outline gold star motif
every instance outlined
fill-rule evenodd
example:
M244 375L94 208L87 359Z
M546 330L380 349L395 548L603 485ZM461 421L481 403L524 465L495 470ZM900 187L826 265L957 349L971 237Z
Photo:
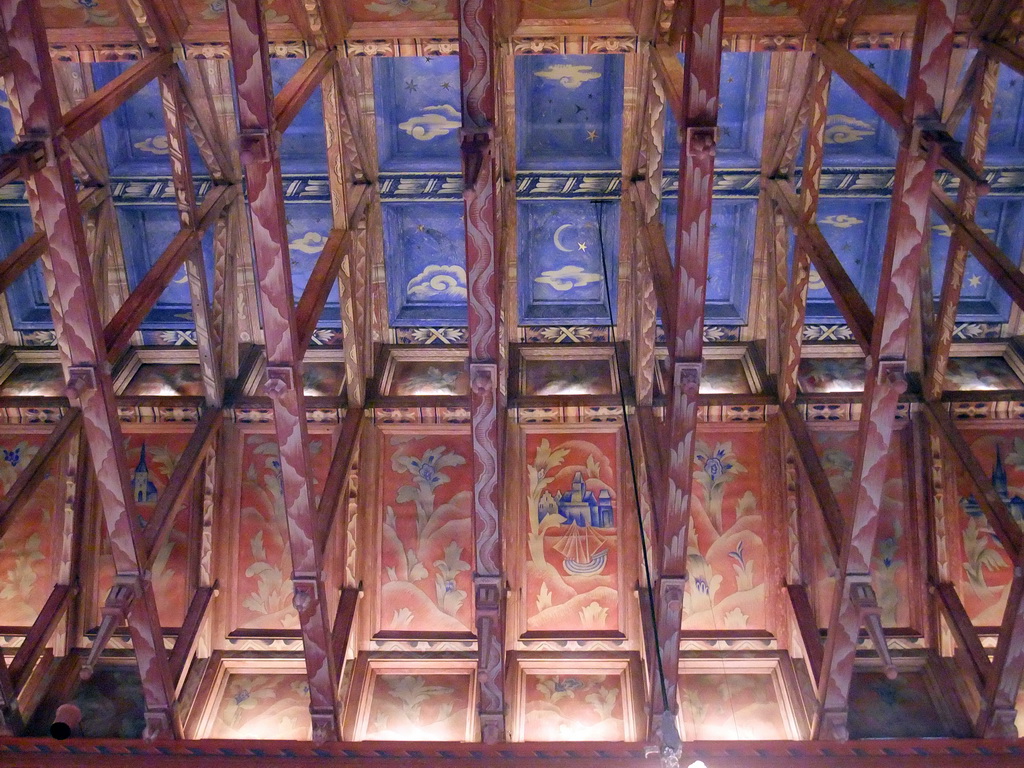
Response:
M980 286L981 282L981 278L977 275L973 275L968 280L970 287L976 288Z
M587 246L585 242L579 242L578 245L579 250L583 252L586 252Z
M587 139L585 140L592 142L597 140L597 130L587 130Z

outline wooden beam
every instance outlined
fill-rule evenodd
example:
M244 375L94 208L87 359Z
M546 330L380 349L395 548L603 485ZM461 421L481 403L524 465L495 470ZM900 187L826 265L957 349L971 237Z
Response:
M21 142L0 156L0 188L26 178L41 168L45 163L45 146L41 141L30 140Z
M19 690L23 688L29 677L35 664L43 653L51 637L70 606L72 599L78 592L78 585L56 584L52 590L39 614L18 650L10 665L10 674L15 687Z
M478 658L478 715L482 742L491 743L507 740L505 713L505 580L502 559L499 503L503 410L499 388L499 364L501 357L498 323L501 301L496 223L498 192L496 147L493 141L496 121L495 81L494 0L459 0L460 81L462 105L461 143L464 186L471 430L473 443L475 572L474 579Z
M216 583L211 586L201 586L197 588L190 603L181 628L176 638L170 659L171 672L174 678L179 684L188 669L188 665L195 652L202 626L209 612L210 606L218 591Z
M339 665L344 662L352 634L354 620L358 601L362 594L362 586L347 586L342 588L332 630L332 653L339 661Z
M206 198L198 214L198 220L195 228L183 228L172 240L163 253L138 284L104 329L104 340L107 349L106 360L115 363L129 346L132 335L158 300L178 271L200 245L203 233L214 223L231 200L240 191L236 185L216 187Z
M67 141L74 142L98 125L128 99L152 80L168 71L173 65L173 54L169 52L151 54L145 57L71 109L63 118L64 136Z
M982 691L991 675L992 664L975 628L952 583L942 582L932 586L939 608L946 619L947 624L957 643L966 653L971 665L977 688Z
M661 696L655 695L651 709L652 723L659 732L664 711L677 712L679 641L686 570L697 422L697 400L702 367L703 333L716 141L724 9L724 0L698 0L675 6L672 28L685 33L685 63L680 63L674 49L658 48L655 57L670 106L677 114L681 143L679 198L674 269L674 295L668 342L670 379L665 434L665 501L662 512L657 593L657 631L661 668L666 684Z
M49 254L42 259L56 332L71 394L82 410L85 433L97 480L99 496L118 579L135 597L128 621L146 703L147 736L171 738L181 734L152 583L142 575L140 551L141 533L128 485L129 469L110 375L105 363L106 351L70 160L66 142L55 141L47 165L32 176L27 186L36 224L46 234ZM38 0L0 0L1 29L7 40L12 71L8 79L12 98L19 106L16 129L23 135L56 136L62 126L52 63ZM81 130L102 110L94 103L71 122ZM111 102L116 96L106 93Z
M782 179L771 179L766 182L767 188L795 233L799 244L815 267L861 348L867 353L874 331L875 317L814 220L804 218L800 211L802 206L790 181Z
M5 258L0 263L0 292L6 291L17 279L23 273L45 253L47 249L46 237L42 232L36 231Z
M269 50L264 14L259 0L228 0L228 24L240 124L240 152L245 169L257 279L261 300L267 363L266 391L273 405L275 432L278 438L283 502L286 511L295 606L298 611L310 694L310 706L314 742L340 739L338 660L333 656L322 561L316 542L316 526L305 402L302 385L300 345L298 341L283 196L280 150L274 128Z
M933 338L928 339L924 387L926 398L934 400L940 398L945 387L945 378L969 250L965 231L951 226L951 236L936 315L933 327ZM972 110L967 135L966 158L980 175L983 170L999 72L999 64L979 52L974 61L983 63L979 80L968 95ZM956 209L962 221L973 220L977 208L979 197L977 185L962 181L959 188ZM927 287L929 296L932 289L930 283Z
M814 733L822 739L847 740L848 699L860 630L875 601L870 585L871 562L878 528L883 486L887 475L899 397L906 388L905 374L913 301L920 279L921 260L930 234L928 211L930 189L939 160L939 147L933 144L925 155L915 134L911 133L901 140L878 296L860 424L854 482L856 488L853 519L844 533L821 677L819 681ZM919 7L910 70L906 119L914 123L933 118L939 112L948 77L956 0L924 0ZM817 47L827 54L828 44ZM879 654L887 654L883 644Z
M955 205L941 188L934 187L932 197L932 207L950 228L952 232L975 257L981 265L1010 297L1018 307L1024 307L1024 273L974 221L958 212Z
M211 448L223 421L222 409L213 408L205 411L199 421L157 501L155 508L145 531L146 551L147 555L145 561L147 568L152 567L173 527L179 509L189 492L205 457Z
M339 510L348 503L347 489L357 454L365 418L364 408L359 407L349 408L343 421L321 497L317 516L320 526L317 537L317 545L325 557L328 540L339 517Z
M337 54L332 50L321 50L312 53L274 98L273 108L275 129L283 134L308 101L315 89L319 87L324 78L335 64Z
M1019 74L1024 74L1024 53L1017 46L1006 43L989 40L983 40L981 44L982 53L1014 70Z
M791 608L797 624L797 629L803 644L810 675L815 683L819 680L823 663L824 649L818 625L806 586L802 584L785 584Z
M48 436L46 440L29 463L19 474L0 502L0 539L6 534L19 511L31 499L32 495L47 475L47 471L62 453L68 441L78 436L81 425L81 410L72 407L65 414Z

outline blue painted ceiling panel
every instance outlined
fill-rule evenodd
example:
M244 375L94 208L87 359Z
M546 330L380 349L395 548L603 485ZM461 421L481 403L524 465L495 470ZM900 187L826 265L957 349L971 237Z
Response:
M467 321L467 303L463 204L455 202L434 202L430 203L390 203L383 205L385 248L385 260L390 317L392 326L464 326Z
M376 58L373 63L376 100L376 115L380 168L382 172L417 171L456 171L462 167L458 141L458 131L461 126L459 64L457 56L433 57Z
M31 267L20 275L6 292L6 297L13 326L17 331L27 331L53 329L53 324L40 262L36 261ZM0 257L5 257L23 243L26 238L32 234L33 227L28 209L24 207L0 209Z
M293 296L297 303L307 285L312 271L325 245L332 226L332 215L331 206L327 204L316 204L298 203L285 205L293 288ZM337 280L333 284L318 327L333 328L341 328L340 305Z
M517 163L521 170L597 170L621 168L622 111L623 107L623 56L614 54L557 56L545 55L516 57Z
M708 279L705 298L705 315L707 324L722 325L741 325L746 323L749 302L754 245L753 241L757 199L714 199L712 204L711 229L708 262ZM674 264L677 236L678 198L665 198L662 215L670 257Z
M1013 165L1021 165L1024 158L1024 79L1013 70L1005 66L1001 66L997 86L986 160L986 166Z
M518 205L519 299L520 322L524 325L565 324L609 325L609 312L605 286L605 271L609 278L613 307L617 294L619 202L563 201L520 201Z
M726 169L759 168L763 134L764 117L766 105L769 54L764 52L748 53L725 52L722 57L722 64L718 121L719 128L715 162L716 167ZM665 168L679 170L680 148L678 126L672 110L668 110L666 118Z
M283 174L307 174L314 173L323 174L327 173L326 144L326 136L323 117L322 94L320 88L316 88L281 137L281 162ZM273 91L277 94L306 61L302 59L290 59L272 58L271 63L271 74Z
M5 152L11 148L14 142L14 131L11 116L9 98L6 92L0 87L0 153Z

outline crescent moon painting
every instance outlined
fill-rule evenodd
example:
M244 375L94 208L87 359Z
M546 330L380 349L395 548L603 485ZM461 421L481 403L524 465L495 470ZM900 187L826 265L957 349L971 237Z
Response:
M564 252L573 252L575 249L565 247L562 243L561 238L563 231L573 228L573 224L563 224L556 229L554 233L553 240L555 247Z

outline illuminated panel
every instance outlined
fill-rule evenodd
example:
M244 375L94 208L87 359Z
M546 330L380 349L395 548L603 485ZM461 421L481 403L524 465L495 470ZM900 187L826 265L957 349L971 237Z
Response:
M700 388L700 394L747 394L751 393L751 388L743 367L743 363L737 359L725 359L721 360L705 360L701 375Z
M799 390L803 393L851 393L864 391L865 377L865 361L861 358L803 358L800 362L798 373Z
M470 674L374 674L365 728L365 738L371 740L417 741L466 741L472 678Z
M768 563L765 541L767 528L765 515L769 506L764 487L765 451L763 426L733 426L725 430L713 427L699 428L694 461L694 492L689 533L689 578L685 587L682 628L686 630L767 629L765 610Z
M245 630L299 630L298 617L292 601L291 561L286 520L281 491L277 439L272 433L250 433L243 436L240 472L239 514L237 524L237 558L234 571L234 588L227 593L232 595L232 628ZM311 433L309 448L313 480L314 498L322 487L331 461L333 447L330 435Z
M309 687L305 674L237 673L227 674L227 679L207 734L208 738L307 740L311 738L312 727L309 709Z
M948 364L945 387L947 390L970 391L1016 390L1023 388L1021 381L1004 359L1000 357L966 357L964 358L951 358Z
M40 396L57 397L64 396L65 386L62 370L60 364L21 364L5 379L0 387L0 395L9 396Z
M143 364L125 389L124 394L140 396L199 396L204 395L200 365L167 365Z
M0 542L0 626L22 627L31 626L44 604L54 584L52 554L57 500L62 498L57 482L59 475L52 470L35 490L30 500L14 518L10 528ZM0 492L6 493L30 462L46 439L46 431L30 432L24 427L19 427L17 434L7 433L0 436L1 455L0 462Z
M382 633L467 633L473 631L472 588L473 561L471 436L463 429L456 430L435 427L382 430L379 473L380 522L379 541L381 583L378 596L378 627Z
M469 394L469 379L465 361L435 360L396 360L394 366L390 386L386 394L396 396L429 396L433 395L452 396Z
M523 380L523 395L555 396L560 395L614 394L611 360L605 359L580 359L576 360L556 359L524 359L522 364Z
M623 512L620 490L617 431L585 432L577 425L528 432L525 437L526 471L522 480L525 502L525 598L526 628L530 632L587 633L620 630L620 548L619 533Z
M784 719L775 675L732 673L706 674L685 674L680 688L680 717L685 738L699 740L777 740L790 738Z

